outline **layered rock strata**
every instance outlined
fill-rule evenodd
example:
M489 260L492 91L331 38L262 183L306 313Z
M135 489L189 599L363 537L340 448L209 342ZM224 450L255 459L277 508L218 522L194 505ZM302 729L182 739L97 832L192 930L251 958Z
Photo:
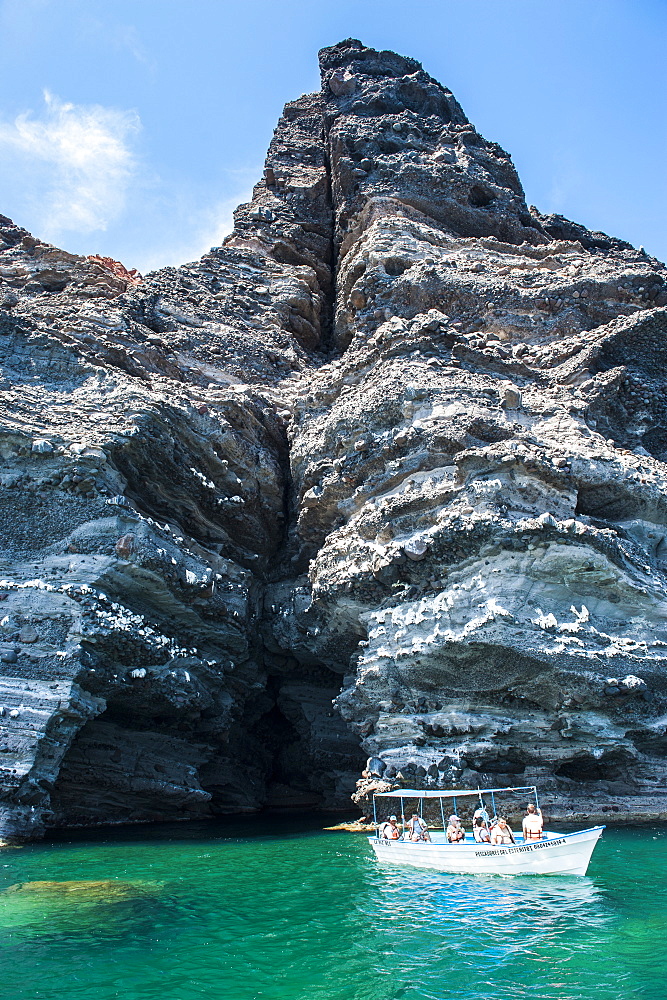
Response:
M30 837L56 826L196 817L273 805L339 807L347 802L368 754L380 757L382 777L402 786L539 785L552 818L600 815L616 820L664 816L667 751L667 415L665 390L666 267L623 242L528 207L509 154L477 133L451 95L414 61L349 40L321 52L322 91L286 105L251 203L237 209L233 234L199 261L138 278L106 261L58 251L0 217L0 457L0 671L0 836ZM363 804L375 779L362 779L355 796Z

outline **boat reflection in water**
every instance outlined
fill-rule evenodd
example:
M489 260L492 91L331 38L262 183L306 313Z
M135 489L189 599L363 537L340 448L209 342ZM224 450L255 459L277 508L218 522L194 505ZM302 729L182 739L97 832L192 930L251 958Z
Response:
M608 916L605 895L590 877L548 876L538 879L528 876L516 876L500 879L494 876L482 876L472 879L465 875L391 868L384 868L377 872L375 888L382 897L381 906L394 916L408 919L415 906L424 918L431 910L434 917L445 909L465 922L476 920L482 913L487 917L492 914L496 923L509 918L514 926L522 913L542 922L561 922L569 917L578 922L597 924Z
M607 940L617 922L617 914L606 893L588 876L471 876L405 868L376 867L368 904L368 920L380 911L391 924L393 945L404 965L408 963L424 989L422 995L436 998L445 981L451 996L501 995L514 985L513 995L528 996L528 992L517 994L515 985L518 967L539 991L531 995L572 1000L586 995L608 999L613 974L610 966L598 980L599 993L581 994L578 988L589 972L591 949L599 942ZM377 974L381 974L383 958L378 961Z

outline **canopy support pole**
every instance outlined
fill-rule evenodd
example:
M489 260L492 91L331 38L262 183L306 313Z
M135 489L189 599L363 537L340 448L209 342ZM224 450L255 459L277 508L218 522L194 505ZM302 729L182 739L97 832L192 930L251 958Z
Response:
M494 795L493 791L491 791L491 798L493 814L493 817L497 817Z
M443 800L442 795L439 800L440 802L441 815L442 819L443 831L447 830L446 829Z
M541 815L541 811L540 809L538 795L536 786L533 786L533 791L535 796L536 808L537 812Z

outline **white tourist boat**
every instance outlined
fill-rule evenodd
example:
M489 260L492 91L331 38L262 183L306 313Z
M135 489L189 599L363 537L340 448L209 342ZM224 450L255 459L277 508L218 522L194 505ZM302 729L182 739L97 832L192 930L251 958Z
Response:
M516 844L499 846L477 842L469 831L464 841L453 844L447 842L443 800L452 799L456 813L456 799L471 797L478 799L481 808L486 808L484 796L489 796L495 814L495 795L503 793L533 793L538 811L539 805L535 785L520 788L432 791L402 789L374 796L374 812L377 835L368 839L379 861L392 865L406 865L451 873L516 875L537 874L550 874L585 875L593 850L605 827L599 826L571 833L544 831L541 840L524 842L523 837L514 833ZM419 816L422 816L424 799L439 799L443 826L442 832L429 830L431 842L412 842L406 839L389 840L379 836L382 825L377 822L378 801L386 798L395 809L394 802L400 799L400 813L404 818L406 801L419 801Z

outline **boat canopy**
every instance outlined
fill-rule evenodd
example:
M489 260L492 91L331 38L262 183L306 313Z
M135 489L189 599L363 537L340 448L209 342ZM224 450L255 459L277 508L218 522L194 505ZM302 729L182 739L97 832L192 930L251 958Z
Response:
M484 800L484 795L490 795L492 811L496 814L495 793L531 793L535 800L535 804L539 812L539 802L537 788L533 786L516 786L496 788L461 789L439 790L429 790L402 788L386 792L373 792L373 812L375 825L377 826L377 800L387 798L400 800L401 811L403 815L405 800L413 799L422 800L421 810L425 799L439 799L441 816L444 830L446 823L443 799L451 798L453 802L454 813L457 809L457 798L462 797L474 797L478 799L481 807L485 809Z
M455 798L467 796L479 797L480 795L504 792L536 792L536 786L517 786L519 787L485 788L454 790L421 790L404 788L387 792L375 792L373 797L382 798L415 798L424 799Z

